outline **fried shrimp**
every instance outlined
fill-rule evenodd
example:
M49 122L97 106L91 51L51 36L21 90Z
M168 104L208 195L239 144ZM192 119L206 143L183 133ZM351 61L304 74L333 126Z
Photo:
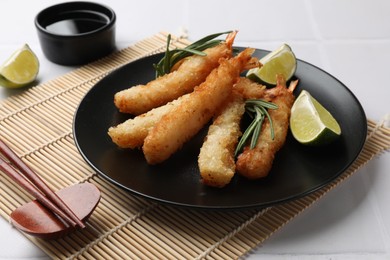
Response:
M198 164L202 181L205 185L216 187L223 187L229 183L234 175L235 171L235 164L234 151L241 133L240 128L240 122L245 110L245 104L241 95L234 90L229 99L220 110L214 119L212 124L209 128L208 133L202 146L199 153Z
M245 77L241 77L238 82L234 86L234 90L241 94L241 96L245 99L259 99L263 97L265 93L266 87L267 86L262 85L251 80Z
M179 67L170 73L151 81L145 85L138 85L116 93L114 97L114 102L120 112L128 113L138 115L146 112L154 108L165 104L187 93L192 92L194 88L203 82L213 69L219 66L219 60L223 58L230 58L232 55L232 46L237 32L232 32L227 36L226 41L214 47L205 50L206 56L193 55L185 59L181 62Z
M292 93L298 82L296 81L292 82L287 90L285 81L282 77L278 77L278 82L276 87L271 89L267 89L264 93L263 99L271 102L277 105L278 109L269 111L269 114L272 119L274 131L274 139L272 140L270 133L270 124L268 120L265 121L256 146L251 150L249 146L245 147L243 152L238 157L236 163L236 168L238 173L250 179L255 179L267 176L272 166L276 152L283 146L287 135L289 124L290 111L294 101L294 97Z
M149 132L158 121L167 113L172 109L177 106L182 102L185 102L190 97L186 94L173 101L170 102L162 106L153 109L143 114L139 115L120 124L116 126L109 128L108 133L112 140L115 144L122 148L129 148L133 149L142 147L144 140Z
M233 58L220 60L220 66L213 70L202 84L196 87L193 92L189 94L190 96L189 100L181 104L168 112L150 131L144 142L143 151L146 159L149 164L157 164L167 159L200 130L214 115L216 111L230 95L234 84L239 79L239 75L243 70L259 66L258 60L251 57L255 49L246 49L237 56Z

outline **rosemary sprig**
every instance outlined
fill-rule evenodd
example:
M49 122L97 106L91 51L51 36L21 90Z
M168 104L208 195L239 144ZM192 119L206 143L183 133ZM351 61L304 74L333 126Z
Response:
M167 45L166 50L164 56L158 63L153 65L156 71L156 78L164 75L170 72L173 66L179 61L191 55L197 55L204 56L207 54L202 51L215 46L222 42L223 40L214 39L224 34L230 33L231 31L219 33L209 35L191 44L184 48L177 48L171 51L169 48L171 40L171 35L169 34L167 38Z
M270 132L272 140L274 139L274 132L273 123L271 118L267 110L268 109L277 109L278 107L277 105L271 102L266 101L258 99L250 99L245 102L245 107L246 111L253 120L252 121L243 134L236 148L235 153L235 157L239 154L250 138L250 149L252 149L256 146L262 127L265 117L267 117L270 123Z

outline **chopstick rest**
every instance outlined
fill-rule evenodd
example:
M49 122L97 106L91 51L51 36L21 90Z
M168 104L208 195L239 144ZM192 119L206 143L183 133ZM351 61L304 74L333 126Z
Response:
M45 182L24 163L1 139L0 141L0 152L2 156L0 156L0 170L6 174L17 184L36 198L36 200L21 207L14 211L11 215L11 222L17 227L23 231L36 236L49 237L47 238L55 237L77 227L84 228L85 226L82 220L89 216L100 200L100 191L92 184L79 184L64 189L57 194L52 191ZM64 199L71 203L71 206L66 203ZM9 160L7 161L3 158L4 157Z
M34 200L19 207L11 213L10 218L11 224L21 231L33 236L45 239L56 239L64 236L77 229L76 228L60 220L57 215L45 207L38 201ZM98 204L101 196L98 188L94 185L90 183L80 183L60 190L56 193L72 210L78 218L84 222L86 222Z
M69 207L48 187L46 183L21 160L1 139L0 142L0 151L3 156L9 160L9 163L0 157L0 169L16 182L19 185L37 199L44 205L56 213L65 221L74 226L78 225L79 227L84 228L85 226L80 219L78 219Z

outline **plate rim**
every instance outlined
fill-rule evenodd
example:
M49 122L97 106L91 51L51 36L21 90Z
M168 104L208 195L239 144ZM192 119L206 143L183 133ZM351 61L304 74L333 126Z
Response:
M99 177L102 177L109 182L124 190L142 198L167 205L182 207L187 208L213 210L231 210L257 208L264 208L289 202L293 200L301 198L313 193L321 189L339 177L355 162L362 150L366 142L366 138L359 139L359 147L358 151L350 162L345 164L344 167L321 183L301 193L274 200L264 203L254 203L234 206L202 205L172 201L147 194L141 192L130 188L119 182L100 170L94 163L92 163L81 147L77 138L76 127L76 119L80 108L88 95L95 90L97 85L107 77L133 63L163 55L163 52L153 54L144 56L122 65L112 70L93 85L83 96L75 110L72 123L72 130L74 142L78 151L86 163L96 172ZM321 68L306 61L296 58L297 62L303 63L329 76L345 89L354 100L359 109L359 114L362 118L363 121L367 122L367 118L363 106L355 95L346 85L333 75ZM367 137L368 125L365 123L365 128L360 130L364 132L362 136ZM268 53L270 50L255 48L256 51ZM241 50L246 48L238 46L232 48Z

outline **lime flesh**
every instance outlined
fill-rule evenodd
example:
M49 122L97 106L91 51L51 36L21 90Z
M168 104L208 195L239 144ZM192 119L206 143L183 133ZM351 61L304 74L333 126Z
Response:
M24 46L13 53L0 67L0 85L10 88L15 88L22 87L27 85L35 80L39 71L39 63L38 59L34 53L26 43Z
M315 99L307 91L303 90L294 103L291 110L290 127L292 134L297 141L303 144L316 146L328 144L338 138L341 134L341 129L335 118L331 115L329 111L325 108Z
M259 68L253 68L248 71L246 76L252 80L265 84L274 86L276 83L276 79L278 74L282 74L287 81L293 76L297 68L297 64L295 56L292 50L289 45L283 44L277 49L263 57L260 61L263 66Z

